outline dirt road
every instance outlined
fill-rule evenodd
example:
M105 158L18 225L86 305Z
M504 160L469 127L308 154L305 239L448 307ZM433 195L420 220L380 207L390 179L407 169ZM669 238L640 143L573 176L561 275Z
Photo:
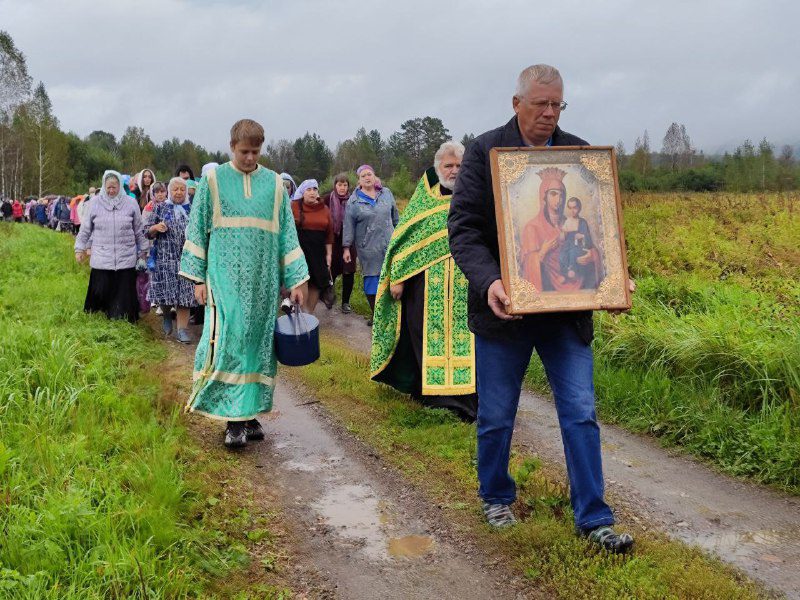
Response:
M318 403L279 378L272 412L260 418L267 434L265 441L251 444L239 453L242 460L256 467L252 485L257 495L260 489L275 502L288 535L282 538L292 555L294 589L310 598L335 598L345 600L400 599L462 600L484 598L508 600L544 597L489 553L475 545L468 535L440 516L440 509L404 482L403 477L339 425ZM194 347L169 342L176 370L181 369L189 376ZM222 425L197 417L194 429L209 443L221 443Z
M283 514L295 521L299 535L294 542L335 589L337 598L363 600L378 598L409 599L523 598L530 596L502 568L498 568L466 539L450 529L438 513L438 509L405 485L400 477L357 441L328 419L326 411L285 384L279 383L276 392L276 409L263 420L269 442L251 447L250 455L256 460L262 460L272 474L274 484L284 490Z
M800 598L800 499L721 475L702 463L659 446L654 440L632 434L612 425L602 425L604 471L610 496L617 507L623 506L628 513L661 529L671 536L690 544L696 544L741 569L755 579L791 598ZM552 465L563 469L564 457L553 401L525 391L521 399L514 442ZM328 312L324 307L316 311L323 328L363 353L369 352L371 330L360 316L342 314L335 309Z

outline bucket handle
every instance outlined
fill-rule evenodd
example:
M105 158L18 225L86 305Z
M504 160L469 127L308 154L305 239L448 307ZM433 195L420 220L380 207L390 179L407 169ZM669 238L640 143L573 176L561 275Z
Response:
M305 333L307 339L311 339L310 330L308 326L307 320L304 316L305 313L302 308L299 302L290 303L284 303L282 308L289 318L292 323L295 338L300 337L301 333ZM302 325L303 331L300 331ZM292 317L294 313L295 318Z

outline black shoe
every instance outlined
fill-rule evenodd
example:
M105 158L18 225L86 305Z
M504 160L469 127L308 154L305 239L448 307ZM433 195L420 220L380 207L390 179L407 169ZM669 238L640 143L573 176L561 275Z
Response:
M247 443L246 427L244 422L238 422L232 421L227 423L224 442L226 447L232 449L245 447Z
M633 548L634 540L632 536L628 533L618 534L609 526L601 526L594 529L581 531L581 535L589 540L593 544L609 552L616 554L624 554L628 552Z
M265 434L263 429L260 423L257 419L251 419L245 423L245 427L246 437L248 442L253 441L260 441L265 438Z

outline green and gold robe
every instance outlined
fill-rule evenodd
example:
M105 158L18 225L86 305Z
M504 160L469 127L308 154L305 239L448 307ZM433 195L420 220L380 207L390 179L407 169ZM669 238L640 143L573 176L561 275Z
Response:
M207 300L203 333L196 352L193 390L186 409L214 418L232 421L252 419L259 413L271 410L277 364L274 352L274 330L282 286L290 290L308 279L308 269L298 240L288 196L278 174L261 166L251 173L243 173L228 162L211 171L202 178L194 198L181 259L180 275L196 282L206 284Z
M476 393L474 338L467 325L467 298L468 282L451 257L447 235L447 216L452 195L442 195L434 169L429 169L422 177L390 241L383 266L376 298L371 355L371 379L389 384L404 393L421 394L424 403L426 396L462 396ZM409 333L403 324L403 307L407 302L394 300L390 293L390 285L413 279L424 284L424 300L421 308L422 340L421 365L410 350ZM403 301L409 289L406 285Z

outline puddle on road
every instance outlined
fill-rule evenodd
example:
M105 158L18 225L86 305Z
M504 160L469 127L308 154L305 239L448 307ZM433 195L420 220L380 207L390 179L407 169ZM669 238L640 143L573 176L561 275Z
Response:
M417 558L431 551L434 545L434 541L430 536L414 535L405 536L405 537L390 539L388 545L388 552L390 556L398 558L400 557L407 558Z
M304 462L292 460L284 462L284 466L289 470L299 472L313 472L318 470L317 466Z
M313 508L322 516L327 525L335 529L337 534L345 538L362 544L361 549L369 558L375 560L388 558L387 548L387 538L382 529L382 512L380 508L381 503L375 496L371 488L364 485L341 485L331 489L319 500L313 504Z
M747 557L758 558L767 550L783 544L789 538L786 533L768 530L747 532L730 532L712 535L704 539L697 540L698 544L705 549L710 550L727 559L732 557L743 558Z

